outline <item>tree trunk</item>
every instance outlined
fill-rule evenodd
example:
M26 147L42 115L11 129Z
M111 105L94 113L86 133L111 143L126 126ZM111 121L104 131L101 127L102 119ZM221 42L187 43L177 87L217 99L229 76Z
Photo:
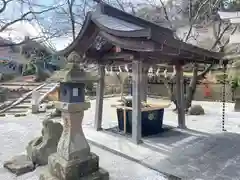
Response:
M196 62L193 67L193 75L191 79L190 83L188 87L188 91L186 92L185 99L185 107L186 113L191 106L193 98L194 100L194 95L196 91L197 86L197 82L200 78L201 79L205 78L205 76L210 70L213 66L213 64L209 65L202 73L198 74L198 65ZM176 109L177 109L177 105L176 96L173 90L168 91L171 98L171 101L176 105ZM175 77L172 79L171 80L173 81ZM164 83L165 85L168 83ZM169 89L171 88L167 88Z
M185 106L187 112L188 110L191 106L192 101L194 97L194 95L196 91L197 84L198 78L198 66L195 62L193 69L193 76L188 87L188 91L186 92L185 101L186 105L185 103Z

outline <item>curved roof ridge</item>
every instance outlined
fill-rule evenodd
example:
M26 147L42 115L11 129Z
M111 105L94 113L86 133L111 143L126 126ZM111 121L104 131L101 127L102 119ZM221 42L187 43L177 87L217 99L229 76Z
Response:
M144 26L146 28L150 27L152 30L161 28L162 31L160 32L171 36L174 36L174 34L172 30L168 28L160 26L152 22L146 20L142 18L138 17L126 12L120 10L116 8L111 6L106 3L100 2L102 3L99 3L100 8L98 9L101 9L102 13L111 16L113 16L119 19L135 24L142 26Z
M80 40L84 38L84 36L88 30L89 29L91 29L91 25L97 26L92 22L92 11L91 11L89 12L88 12L85 19L81 29L77 36L75 40L74 39L70 45L69 45L64 49L58 52L58 54L64 55L65 56L69 55L72 51L76 51L81 54L83 54L78 51L80 50L76 50L76 47L79 47L79 41L81 44ZM92 33L95 34L95 32ZM86 42L88 42L87 40Z

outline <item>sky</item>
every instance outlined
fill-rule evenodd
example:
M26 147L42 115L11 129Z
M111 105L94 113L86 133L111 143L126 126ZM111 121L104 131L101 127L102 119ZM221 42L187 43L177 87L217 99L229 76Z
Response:
M15 42L20 42L25 38L23 37L27 36L33 37L42 36L41 29L41 28L38 24L34 23L35 22L30 23L26 21L20 21L15 23L11 26L9 26L9 29L2 32L0 32L0 36L4 38L10 39L14 41ZM4 20L7 19L11 21L17 19L21 15L21 11L25 12L29 11L29 8L25 8L19 4L15 1L12 2L14 3L9 3L5 12L0 14L2 15ZM33 0L36 2L37 2L37 0ZM46 1L47 2L46 0L42 0L42 1Z
M43 36L41 29L42 27L38 23L34 22L31 23L27 22L18 22L11 26L11 29L7 31L0 33L0 36L4 38L10 39L16 42L19 42L23 40L25 36L36 37ZM20 14L20 11L28 11L29 9L26 5L26 7L21 6L20 4L16 4L16 2L8 5L8 8L5 14L3 14L5 17L9 19L9 18L14 19L18 18ZM64 36L53 39L52 38L50 42L56 49L57 50L61 50L68 46L71 43L72 39L71 37L62 37ZM40 3L48 6L53 4L60 3L64 2L64 0L28 0L36 3ZM131 0L131 2L138 3L144 2L144 0ZM130 0L126 0L124 1L128 1ZM154 0L152 0L153 3ZM80 2L82 1L77 1Z

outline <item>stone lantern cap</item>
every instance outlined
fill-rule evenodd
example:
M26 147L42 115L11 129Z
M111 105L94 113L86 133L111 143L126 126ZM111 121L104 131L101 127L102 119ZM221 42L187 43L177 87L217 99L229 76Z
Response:
M91 72L87 72L82 68L81 67L79 63L74 63L70 62L72 63L68 63L64 69L57 71L46 81L51 82L63 82L78 83L82 83L90 81L97 81L99 80L99 76L93 76Z

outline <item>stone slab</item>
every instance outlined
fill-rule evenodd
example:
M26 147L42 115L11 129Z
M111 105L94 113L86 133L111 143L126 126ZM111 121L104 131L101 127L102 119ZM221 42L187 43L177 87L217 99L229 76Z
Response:
M10 171L11 172L17 175L17 176L33 171L35 168L31 160L30 161L26 155L18 155L20 156L16 156L11 159L12 160L7 161L4 163L4 167Z
M31 107L31 111L34 115L35 114L39 112L39 106L37 105L32 105Z
M86 160L78 160L68 161L59 156L58 153L55 153L49 156L48 165L50 173L55 176L62 180L74 180L79 177L82 177L97 171L99 168L99 158L96 154L92 153L89 156Z
M79 177L73 179L75 180L109 180L109 173L105 170L101 168L99 168L96 172L92 173L89 175L83 177ZM55 176L51 175L49 171L47 170L49 169L45 169L43 173L40 176L39 180L62 180L60 179L59 179ZM69 180L71 179L66 179Z

